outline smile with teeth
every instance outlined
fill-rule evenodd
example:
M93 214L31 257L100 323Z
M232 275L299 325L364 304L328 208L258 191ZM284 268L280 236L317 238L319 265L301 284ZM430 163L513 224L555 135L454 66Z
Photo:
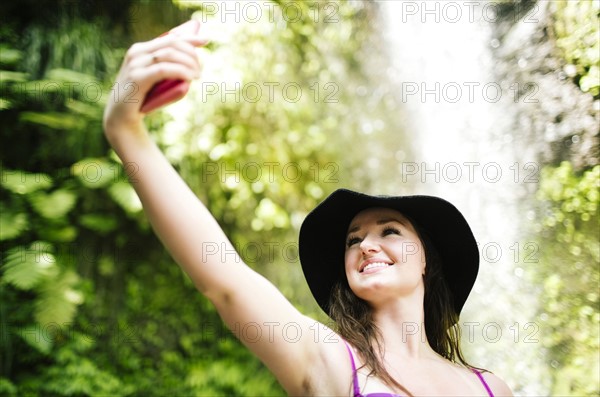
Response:
M369 270L378 268L382 268L387 267L393 265L392 263L378 262L374 262L370 263L362 269L360 271L361 273L365 272L369 272Z

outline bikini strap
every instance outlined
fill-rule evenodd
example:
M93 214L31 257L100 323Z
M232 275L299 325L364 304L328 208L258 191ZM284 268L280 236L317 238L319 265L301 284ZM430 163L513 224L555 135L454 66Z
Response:
M473 368L471 368L472 370L478 377L484 386L489 396L490 397L494 397L494 395L492 391L483 377L479 371Z
M344 342L348 351L350 358L352 367L353 375L353 386L354 394L353 392L354 397L361 397L360 389L358 383L357 372L354 357L352 350L350 346L346 341L342 339Z

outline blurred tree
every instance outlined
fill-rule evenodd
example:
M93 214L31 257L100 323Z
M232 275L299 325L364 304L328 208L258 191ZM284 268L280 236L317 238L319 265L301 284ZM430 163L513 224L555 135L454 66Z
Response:
M30 2L29 6L13 9L7 2L2 5L13 13L0 32L2 43L0 49L2 96L0 109L3 142L11 142L1 147L2 173L0 185L0 240L3 256L0 289L0 319L2 360L0 364L0 391L7 394L58 394L113 393L127 389L109 366L100 368L101 360L84 359L98 339L88 332L80 332L80 320L85 324L88 313L82 310L92 297L91 290L98 280L85 272L96 265L95 255L112 244L105 242L105 235L121 227L131 230L125 222L119 221L119 204L110 198L119 180L113 177L119 169L117 162L102 158L108 151L101 131L102 97L107 87L98 77L115 73L119 54L109 48L97 30L106 27L105 20L92 18L86 5L66 2L61 10L51 13L41 9L39 3ZM98 160L73 164L85 156ZM114 213L112 217L99 214Z
M559 167L548 167L543 170L538 195L541 204L539 221L534 230L538 238L540 261L533 271L534 282L541 287L540 330L541 342L548 351L548 361L554 369L552 380L552 395L594 396L600 394L600 381L598 377L600 370L598 355L600 348L600 295L598 289L600 282L600 219L598 210L600 199L599 187L600 175L600 165L581 173L575 173L569 162L563 162Z
M600 238L598 206L600 199L599 191L600 166L594 164L590 166L571 155L559 164L546 167L543 171L537 196L540 204L538 221L533 230L539 240L540 264L531 272L535 282L541 286L540 311L542 344L547 350L549 366L554 369L551 381L552 395L600 395L600 360L598 356L600 335L600 301L598 291L600 283ZM585 0L569 1L559 0L551 3L552 24L549 29L564 65L563 70L583 92L593 95L596 105L596 121L597 126L597 105L599 96L600 38L598 19L600 12L597 1ZM597 161L598 148L591 145L583 155ZM598 131L596 126L594 142L598 140ZM586 135L577 130L570 133Z
M587 0L579 0L573 1L559 0L552 2L554 21L553 26L557 44L569 66L566 69L582 91L591 93L596 99L600 98L600 29L599 25L600 7L597 1Z

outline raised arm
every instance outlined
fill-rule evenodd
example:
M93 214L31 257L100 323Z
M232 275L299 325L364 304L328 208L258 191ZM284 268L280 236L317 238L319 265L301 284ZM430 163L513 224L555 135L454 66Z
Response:
M306 394L332 366L332 362L345 353L339 341L331 339L326 343L327 332L314 321L300 314L270 282L243 263L239 256L230 254L236 251L214 218L172 167L149 136L143 122L143 115L139 110L144 96L155 83L166 78L190 80L199 77L200 67L194 48L205 43L198 36L166 36L148 42L136 44L129 49L115 84L115 90L105 110L104 127L107 139L123 162L134 164L128 170L135 171L129 178L142 202L145 212L158 236L174 258L202 293L207 296L216 307L223 319L231 329L244 331L237 334L241 341L257 355L271 370L286 390L293 394ZM207 255L205 248L209 246L226 250L227 255Z

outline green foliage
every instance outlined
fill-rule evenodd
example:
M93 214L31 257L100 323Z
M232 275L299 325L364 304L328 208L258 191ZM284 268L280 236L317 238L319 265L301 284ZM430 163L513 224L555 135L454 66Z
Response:
M149 228L138 199L123 170L136 164L121 164L108 147L101 130L102 109L128 41L107 47L131 27L110 31L101 16L85 20L85 3L72 3L66 10L71 14L41 21L29 21L26 35L17 35L14 21L0 29L3 41L0 53L2 140L2 172L0 186L2 260L0 290L0 351L0 395L283 395L283 390L262 364L227 330L208 301L202 297L165 252ZM250 265L269 276L296 305L311 315L318 311L302 280L295 248L297 228L304 215L321 197L351 176L343 173L352 160L338 157L339 149L352 144L353 131L360 131L365 119L352 115L365 106L365 98L354 94L357 87L368 84L355 57L368 32L361 3L340 3L338 24L310 18L290 24L249 24L235 41L214 44L208 53L217 69L230 61L244 82L261 84L274 80L300 88L304 94L297 102L283 99L252 101L201 100L197 91L188 96L198 111L188 115L176 106L148 118L148 123L168 157L212 211ZM135 5L137 15L162 7L166 28L181 21L167 20L174 7L167 2ZM261 178L248 173L230 179L214 173L214 165L221 170L236 169L261 172ZM372 100L373 119L390 109ZM208 81L219 76L207 71ZM259 163L259 169L243 167Z
M113 163L103 158L86 158L74 164L71 168L72 175L76 176L80 183L87 188L93 189L104 188L106 187L114 180L118 170Z
M65 189L60 189L50 193L37 192L27 196L31 205L36 212L45 218L50 219L56 219L63 218L75 205L77 198L75 194Z
M600 283L600 235L598 227L600 220L598 211L599 197L600 165L579 174L574 173L570 162L563 162L557 167L547 167L542 172L538 197L542 204L543 212L540 221L536 226L536 233L542 237L539 242L540 262L533 272L535 279L541 286L542 312L539 317L545 322L541 328L543 345L548 351L550 365L558 370L553 375L552 395L599 395L600 387L597 377L588 376L599 371L598 365L600 309L600 295L597 288Z
M14 238L18 236L28 228L28 219L26 214L11 209L4 203L0 203L0 241Z
M16 247L7 251L5 255L5 260L3 264L3 282L9 283L20 289L29 290L36 286L45 277L55 276L56 272L55 257L49 252L51 246L47 243L38 242L32 244L29 248L21 247Z
M23 40L28 56L22 58L22 68L34 76L44 76L54 82L62 80L52 69L59 68L66 72L68 77L84 76L84 80L70 79L74 82L85 83L95 80L98 75L106 77L105 73L115 68L118 60L117 55L108 45L107 41L103 40L103 36L98 34L98 28L107 22L99 18L93 23L83 23L82 19L65 14L54 13L53 18L57 21L56 26L50 28L46 25L31 25L26 29ZM7 57L13 62L17 60L17 55Z
M10 380L3 377L0 377L0 393L4 396L10 397L18 395L17 394L17 388Z
M596 97L600 95L600 26L599 20L600 10L597 1L589 0L559 0L551 2L554 15L554 29L556 36L556 44L562 52L564 58L567 62L575 67L574 77L582 91L590 93Z
M110 200L109 188L121 183L122 165L107 156L107 147L100 128L103 105L89 88L97 89L105 95L106 87L93 74L84 73L91 66L78 67L59 57L68 55L63 46L74 48L82 45L79 40L100 40L96 28L75 18L57 29L62 38L58 43L42 24L28 31L28 40L2 43L1 65L3 106L0 115L3 122L2 139L12 145L3 145L0 190L2 259L0 289L0 328L2 332L0 343L3 359L0 365L0 393L10 395L89 395L130 394L133 388L120 382L117 369L105 363L102 367L88 355L106 354L94 343L86 345L86 341L93 340L93 332L74 332L79 321L85 323L92 313L81 309L93 299L92 287L97 281L89 271L89 266L95 263L95 255L107 245L103 240L107 234L118 228L146 236L135 224L128 229L119 205ZM52 59L41 60L37 50L51 45L54 50ZM105 273L111 260L109 255L103 254L100 262ZM85 48L96 58L100 55L97 45ZM42 71L39 79L30 78L37 69ZM119 185L114 191L121 192L130 190ZM6 38L14 37L3 30ZM67 64L75 69L64 69ZM79 50L78 57L86 55Z
M1 186L5 189L17 194L29 194L37 191L41 189L46 189L51 187L53 183L51 177L45 174L34 174L21 171L13 171L4 169L1 178Z

